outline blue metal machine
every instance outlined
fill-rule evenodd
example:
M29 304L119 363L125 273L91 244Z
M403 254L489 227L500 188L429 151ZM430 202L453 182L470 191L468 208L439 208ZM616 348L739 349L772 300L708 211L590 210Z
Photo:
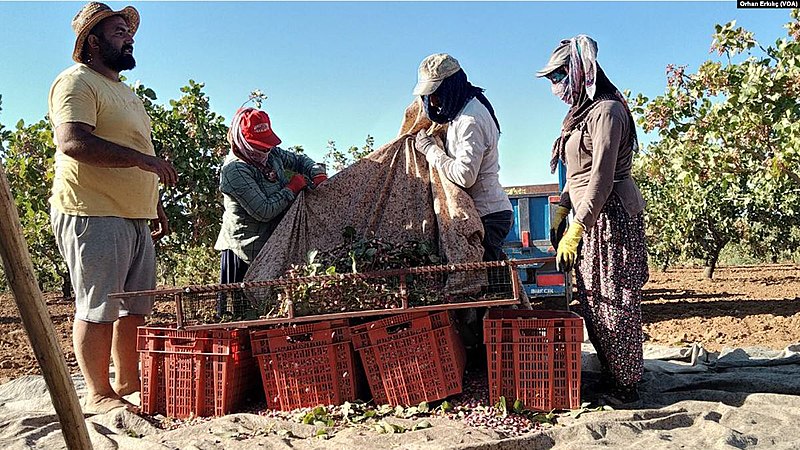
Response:
M551 258L546 262L539 262L519 265L517 270L523 286L529 298L546 297L567 297L571 290L571 279L556 269L555 260L556 253L551 244L549 231L551 222L560 198L560 194L565 182L565 169L559 164L559 183L510 187L506 187L513 209L514 223L504 243L504 250L510 260L522 260L534 258Z

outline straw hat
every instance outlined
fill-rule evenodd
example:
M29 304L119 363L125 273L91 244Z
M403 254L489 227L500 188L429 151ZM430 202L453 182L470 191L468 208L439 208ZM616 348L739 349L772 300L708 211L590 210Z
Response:
M140 22L140 17L138 12L133 6L128 6L118 11L112 10L108 5L98 2L90 2L85 4L72 20L72 28L76 35L76 41L72 57L75 62L82 63L81 55L84 44L92 28L105 18L118 15L124 18L127 23L132 37L136 32Z

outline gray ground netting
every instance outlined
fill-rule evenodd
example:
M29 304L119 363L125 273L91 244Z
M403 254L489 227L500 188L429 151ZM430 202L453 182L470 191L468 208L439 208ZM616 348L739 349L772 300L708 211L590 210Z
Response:
M247 414L236 414L169 431L157 429L142 418L126 412L113 412L86 418L95 449L165 450L170 449L216 450L229 449L365 449L485 449L502 450L611 448L686 449L800 449L800 434L797 424L800 419L800 347L800 343L779 352L750 349L732 349L719 354L709 353L695 345L681 349L646 346L645 377L641 387L642 400L623 409L589 413L561 419L558 426L542 432L505 440L493 431L467 427L461 422L431 417L432 428L399 434L388 435L365 429L344 429L327 441L314 438L315 426ZM27 449L66 449L65 443L42 376L26 376L0 386L0 444L8 450ZM591 345L584 343L585 379L590 384L596 361ZM300 439L256 432L276 427L290 431ZM86 394L83 381L75 378L80 397ZM237 438L243 434L257 435L245 440Z

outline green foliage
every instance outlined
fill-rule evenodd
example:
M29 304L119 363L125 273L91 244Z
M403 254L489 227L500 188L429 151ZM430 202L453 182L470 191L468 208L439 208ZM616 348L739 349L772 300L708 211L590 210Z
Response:
M500 396L494 407L502 417L506 417L508 415L508 411L506 399L504 396Z
M345 152L337 149L335 141L328 140L327 151L323 159L324 164L329 168L333 169L334 172L338 172L366 156L374 151L374 139L371 135L367 135L364 146L360 147L352 146Z
M794 10L788 25L789 35L766 48L761 47L751 33L732 23L716 27L711 50L727 57L725 62L710 60L702 64L695 73L687 73L686 67L668 66L666 93L651 100L639 94L631 103L645 131L656 131L659 138L639 155L633 173L648 203L648 240L653 258L664 265L678 257L703 259L707 267L707 276L711 277L722 251L729 242L744 242L753 254L775 260L788 250L796 248L800 242L795 231L800 223L800 102L800 44L798 40L798 12Z
M143 101L152 121L152 136L157 155L168 158L178 171L180 178L177 187L162 190L162 199L173 232L159 242L157 248L161 282L186 284L216 282L218 254L212 249L219 230L222 213L221 198L218 189L219 168L227 151L227 128L222 117L210 111L209 100L202 90L203 84L190 80L179 99L169 101L167 106L154 103L157 97L153 90L137 84L132 87ZM44 119L29 126L20 121L12 132L0 124L0 152L19 211L23 229L42 289L50 290L61 287L65 296L69 295L69 280L65 265L58 251L49 222L49 198L53 180L55 147L50 123Z
M55 150L53 135L48 122L43 120L27 126L21 119L13 132L0 125L0 138L3 144L0 148L0 158L4 163L10 189L15 200L24 234L28 244L33 264L37 271L37 277L41 288L46 289L62 288L66 296L70 293L66 267L58 251L50 224L48 200L54 174L53 165Z
M222 213L222 199L218 189L219 171L228 149L226 137L228 129L223 118L210 110L209 99L203 91L204 84L190 80L188 85L180 89L182 93L180 99L168 101L168 106L154 103L156 96L153 90L137 84L134 89L144 103L152 122L152 138L157 155L169 159L179 173L179 181L174 188L162 189L162 200L173 233L159 241L157 250L162 282L176 284L180 278L190 284L216 280L216 260L218 256L211 250L219 232Z
M183 286L195 284L214 284L219 282L219 265L220 253L213 248L213 242L188 246L180 255L165 255L160 258L161 262L158 266L158 278L174 286ZM172 266L162 261L175 262ZM166 251L162 246L162 251Z
M590 408L590 402L584 402L578 409L572 410L566 415L568 415L575 419L579 419L583 414L595 412L612 411L614 410L612 406L606 405ZM545 420L550 420L547 416L552 414L552 412L544 417L542 418Z
M253 102L256 109L260 109L263 102L267 100L268 97L259 89L255 89L249 94L248 98L242 105L243 108L248 103Z
M732 243L725 247L720 254L719 263L725 266L742 266L757 265L763 260L754 256L750 253L750 249L744 244L736 242L737 243Z

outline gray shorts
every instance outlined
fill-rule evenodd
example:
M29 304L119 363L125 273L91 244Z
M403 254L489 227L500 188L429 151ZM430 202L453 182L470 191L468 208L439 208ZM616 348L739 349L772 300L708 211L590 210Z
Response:
M108 323L129 315L148 315L152 313L153 301L152 296L123 299L107 298L108 294L114 293L155 289L155 252L147 219L128 219L115 217L79 216L65 214L51 207L51 223L59 250L67 264L76 300L76 319L94 323Z

